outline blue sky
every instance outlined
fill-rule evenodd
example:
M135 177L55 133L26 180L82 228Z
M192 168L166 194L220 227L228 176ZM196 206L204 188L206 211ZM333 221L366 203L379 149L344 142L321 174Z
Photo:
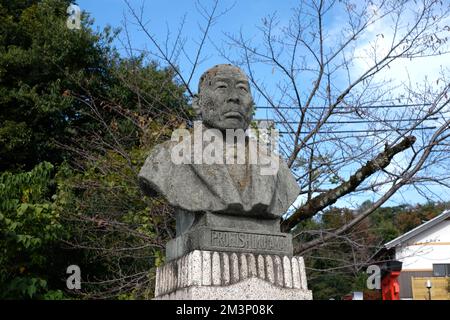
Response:
M232 8L217 21L210 31L210 39L219 43L225 38L224 33L237 34L241 28L250 37L257 34L257 26L261 25L261 20L268 14L276 12L281 22L286 22L290 17L292 8L296 5L297 1L287 0L281 1L265 0L239 1L221 0L217 9L217 13ZM188 38L186 45L188 51L196 50L200 37L198 30L198 22L204 25L204 21L196 9L196 1L192 0L185 1L177 0L164 1L160 0L145 0L144 13L145 20L149 23L146 28L162 42L165 38L169 29L171 34L170 39L173 41L181 20L186 14L186 21L183 34ZM82 10L89 12L95 23L100 29L108 25L115 27L122 27L125 14L131 22L132 18L124 0L78 0L76 2ZM217 56L212 45L207 43L204 51L208 57L199 67L192 80L195 88L202 71L213 65L227 62L222 58ZM147 48L151 45L146 35L133 25L129 24L133 47L140 49ZM139 0L129 0L130 6L138 10L143 2ZM180 59L180 66L186 73L190 70L185 59ZM201 3L208 7L208 1L202 1ZM118 40L115 45L120 48L121 44Z
M300 2L291 0L276 1L272 0L235 1L221 0L217 12L232 8L225 15L221 16L210 32L210 39L204 49L204 54L207 58L198 68L192 78L190 86L196 92L198 79L203 71L212 66L226 61L218 55L210 41L220 45L226 38L225 33L238 34L241 29L248 39L253 39L257 44L259 35L257 27L261 26L261 22L264 17L275 12L281 24L287 24L292 14L292 9ZM200 37L198 23L204 25L204 21L196 9L195 1L191 0L184 1L178 0L146 0L144 8L144 20L148 21L147 28L161 43L165 41L168 30L170 30L169 42L173 41L183 16L186 15L186 20L184 28L184 37L186 37L186 51L191 55L196 50ZM139 50L152 49L149 39L138 27L132 25L133 19L124 0L78 0L76 2L82 10L90 13L91 17L95 19L95 27L101 29L108 25L115 27L122 27L125 15L129 21L128 25L133 48ZM398 193L387 202L388 205L423 202L424 198L419 195L410 188L405 188L402 193ZM267 81L270 90L276 91L274 84L279 75L269 67L260 66L257 70L260 79ZM325 25L333 32L339 32L342 26L343 17L338 11L328 16ZM399 63L390 70L390 74L399 79L404 78L405 63ZM409 72L419 78L427 74L422 65L416 65L409 66ZM428 71L432 70L435 74L442 64L442 60L436 59L428 62ZM183 74L189 74L190 68L189 62L182 57L179 61L179 65ZM373 193L370 197L358 196L348 200L353 203L360 203L365 199L376 200L379 196ZM256 118L271 118L270 112L261 109L256 113ZM443 198L448 200L448 191L435 187L431 188ZM142 0L128 0L134 10L139 10ZM257 106L267 104L254 93ZM358 49L362 53L368 46L368 41L364 41ZM386 30L377 29L370 32L373 36ZM119 40L115 44L121 51L122 45ZM350 204L339 201L337 205L347 206ZM208 8L211 1L201 1ZM355 168L348 168L348 173L353 172ZM362 67L357 64L354 69ZM119 38L124 39L123 35Z

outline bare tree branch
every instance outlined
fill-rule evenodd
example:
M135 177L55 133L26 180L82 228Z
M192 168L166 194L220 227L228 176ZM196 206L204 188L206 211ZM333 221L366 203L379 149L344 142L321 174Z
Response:
M390 164L393 157L397 154L411 147L417 139L412 136L406 138L401 142L394 146L383 151L374 159L368 162L354 173L348 180L337 187L318 196L313 198L297 210L288 218L282 222L281 227L283 231L288 231L300 222L313 216L321 210L335 203L340 198L355 190L362 182L374 173L385 168Z

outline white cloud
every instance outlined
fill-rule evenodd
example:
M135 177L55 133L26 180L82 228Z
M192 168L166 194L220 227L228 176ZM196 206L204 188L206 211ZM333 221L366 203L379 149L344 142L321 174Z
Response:
M386 17L369 26L364 35L358 40L355 49L355 56L354 67L351 74L356 78L375 63L384 57L389 51L392 45L394 36L396 41L401 38L405 28L400 28L397 33L394 33L393 26L393 21ZM408 83L410 80L412 84L420 83L426 78L430 81L435 82L440 76L441 70L449 65L449 54L432 56L416 58L412 59L408 58L400 58L395 60L375 77L378 81L392 79L395 84ZM401 20L400 24L405 26L413 23L413 14L405 9L405 13ZM442 26L450 24L450 16L441 22ZM368 10L377 11L376 6ZM450 49L448 45L446 48Z

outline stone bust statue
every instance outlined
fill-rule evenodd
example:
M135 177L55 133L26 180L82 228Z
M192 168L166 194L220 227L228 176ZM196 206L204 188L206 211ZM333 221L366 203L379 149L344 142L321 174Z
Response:
M171 140L156 146L150 153L138 176L140 186L143 192L150 195L156 193L164 196L175 209L177 225L177 238L202 226L233 228L252 231L279 232L280 217L296 199L299 193L299 188L292 174L284 161L280 160L278 155L273 154L257 155L269 160L276 159L278 164L276 170L270 174L261 174L261 163L250 163L248 156L243 163L203 163L192 161L199 149L194 146L187 149L188 156L184 159L191 160L174 164L172 151L176 143ZM213 66L200 77L198 94L193 101L193 107L201 120L201 132L208 131L215 138L208 143L220 144L219 149L231 145L224 138L230 131L247 130L252 119L253 109L253 101L247 76L238 67L226 64ZM169 254L171 259L190 249L182 248L179 243L172 246L177 253ZM240 141L247 153L249 147L249 138ZM195 240L176 240L183 242L182 246L192 246ZM205 148L207 143L202 139L200 147Z

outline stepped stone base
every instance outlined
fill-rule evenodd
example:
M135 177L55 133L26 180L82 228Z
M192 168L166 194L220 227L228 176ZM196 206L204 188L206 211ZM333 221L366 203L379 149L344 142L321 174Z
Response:
M172 261L157 269L156 281L155 298L163 300L169 299L180 300L184 299L217 300L312 300L312 293L307 288L307 283L303 258L295 257L246 253L237 253L195 250L179 259Z
M222 287L214 286L203 287L199 286L195 286L181 289L155 298L155 300L312 300L312 292L308 290L292 289L280 288L258 278L252 277L236 284Z

